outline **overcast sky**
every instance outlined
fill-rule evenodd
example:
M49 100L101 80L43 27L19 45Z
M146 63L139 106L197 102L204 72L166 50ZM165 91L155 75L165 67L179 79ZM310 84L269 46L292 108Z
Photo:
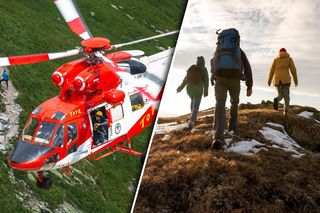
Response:
M175 91L183 79L187 68L195 62L197 56L202 55L206 58L206 67L210 73L210 60L215 50L217 37L215 33L217 29L235 28L239 30L241 38L241 47L246 53L252 66L254 79L254 95L250 98L244 97L246 87L242 86L241 102L259 102L263 99L272 100L276 94L275 87L267 87L267 78L272 61L277 54L280 48L285 47L294 60L298 71L299 84L297 88L291 87L291 104L307 105L320 108L320 21L320 0L284 0L280 1L276 0L263 1L259 0L226 0L222 1L216 0L189 0L172 64L168 77L167 83L161 106L160 116L171 114L184 114L189 112L189 105L190 101L185 90L177 95ZM209 97L203 99L201 107L203 109L214 106L214 98L213 87L209 87ZM174 99L176 107L171 107Z

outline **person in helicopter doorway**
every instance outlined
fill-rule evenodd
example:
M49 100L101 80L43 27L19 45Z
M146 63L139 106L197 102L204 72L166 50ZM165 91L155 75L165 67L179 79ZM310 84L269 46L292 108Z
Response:
M94 143L95 145L99 145L101 143L105 142L108 138L108 119L106 119L101 111L97 111L95 115L94 128Z

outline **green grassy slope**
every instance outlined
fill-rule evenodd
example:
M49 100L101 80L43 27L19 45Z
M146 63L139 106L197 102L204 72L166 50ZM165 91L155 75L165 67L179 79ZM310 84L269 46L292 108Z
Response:
M56 174L48 173L54 180L53 188L48 191L38 189L32 179L36 175L17 171L12 172L17 182L13 183L6 172L12 170L6 167L6 156L1 154L0 176L1 180L0 187L5 194L0 195L1 211L17 211L22 212L26 210L15 194L21 189L27 188L33 191L34 196L47 203L50 209L55 209L65 201L85 212L126 212L130 206L133 196L130 186L135 186L140 172L140 158L120 153L96 162L83 161L75 166L76 171L70 176L60 177ZM61 51L72 49L76 46L80 46L80 39L70 31L54 4L51 0L14 0L8 1L0 0L0 55L18 55ZM175 30L179 28L184 9L186 4L186 0L173 1L167 0L163 1L145 0L134 1L116 0L93 0L89 1L77 0L78 6L93 35L109 38L113 44L120 43L155 35L168 30ZM50 97L57 95L59 91L51 84L51 75L55 69L72 58L36 64L11 67L10 77L20 94L17 99L23 110L20 116L21 125L23 126L33 108ZM143 49L148 55L159 51L158 46L164 47L173 46L177 37L174 36L133 46L129 49ZM151 131L151 127L133 139L133 143L140 152L146 147ZM113 8L111 4L115 5L118 9ZM94 17L89 12L95 12Z

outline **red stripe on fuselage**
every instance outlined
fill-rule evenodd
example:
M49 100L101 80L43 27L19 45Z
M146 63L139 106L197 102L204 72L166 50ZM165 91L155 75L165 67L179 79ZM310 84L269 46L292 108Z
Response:
M69 22L67 22L68 26L70 27L72 31L76 33L78 35L82 34L82 33L86 32L86 29L80 17L77 18Z

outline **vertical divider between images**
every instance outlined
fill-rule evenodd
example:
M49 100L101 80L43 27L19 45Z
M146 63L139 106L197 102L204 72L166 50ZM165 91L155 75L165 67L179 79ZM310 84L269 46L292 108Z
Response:
M146 167L148 158L152 143L155 131L155 128L157 124L159 116L159 113L161 109L161 101L162 103L161 99L158 107L158 111L154 122L154 127L153 125L152 131L149 142L146 152L145 159L142 167L137 186L131 208L130 213L133 213L134 211L135 204L138 196L140 187L142 180L145 168ZM188 0L185 11L184 10L184 15L183 15L179 33L175 47L176 50L176 48L179 42L179 37L180 39L181 33L180 35L182 29L185 24L185 18L187 14L188 9L191 5L191 1L189 0ZM169 75L170 70L174 61L176 55L176 51L175 49L174 52L168 67L167 75L165 79L167 79ZM162 97L166 94L166 81L165 83L163 92Z

